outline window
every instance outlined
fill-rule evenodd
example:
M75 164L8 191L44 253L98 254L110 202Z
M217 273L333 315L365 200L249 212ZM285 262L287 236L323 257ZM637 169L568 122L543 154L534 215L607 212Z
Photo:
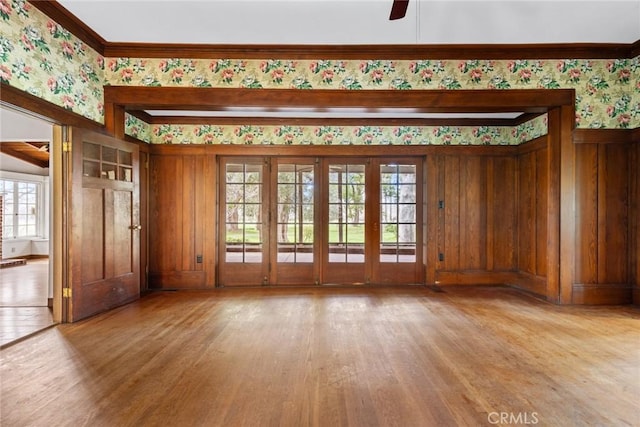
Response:
M39 225L39 210L40 206L39 199L41 186L39 183L9 180L0 179L0 192L3 196L3 238L34 237L38 235Z

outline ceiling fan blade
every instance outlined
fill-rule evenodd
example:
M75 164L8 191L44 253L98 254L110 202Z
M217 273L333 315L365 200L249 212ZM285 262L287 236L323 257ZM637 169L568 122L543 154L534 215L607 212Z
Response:
M393 3L389 19L394 20L400 19L405 17L409 1L410 0L394 0Z

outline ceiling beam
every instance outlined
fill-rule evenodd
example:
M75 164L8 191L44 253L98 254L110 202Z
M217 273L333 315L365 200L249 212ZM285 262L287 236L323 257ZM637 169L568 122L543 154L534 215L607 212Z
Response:
M49 155L48 151L42 151L33 143L18 141L4 142L0 142L0 152L39 167L44 168L49 168ZM40 146L49 144L45 142L40 143L36 143Z
M546 90L542 89L510 90L413 90L409 91L387 90L318 90L312 91L293 89L261 89L156 87L105 86L104 91L105 103L124 106L126 110L193 110L224 111L230 106L274 109L283 108L306 108L315 109L320 112L329 108L363 108L374 112L378 109L410 109L416 113L467 113L508 112L545 113L549 108L566 105L575 105L575 89L562 89Z
M514 127L523 122L521 118L528 118L524 121L531 120L540 114L523 114L514 119L508 118L394 118L353 118L291 117L211 117L191 115L179 116L170 116L150 115L144 111L135 110L128 113L149 124L196 125L250 125L273 126L285 125L290 126L317 126L321 125L344 126L455 126L459 127L470 126Z

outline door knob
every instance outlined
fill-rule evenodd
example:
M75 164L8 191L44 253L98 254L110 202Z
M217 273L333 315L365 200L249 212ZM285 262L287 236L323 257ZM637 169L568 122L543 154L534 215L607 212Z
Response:
M142 226L140 225L131 225L129 228L132 230L141 230L142 228Z

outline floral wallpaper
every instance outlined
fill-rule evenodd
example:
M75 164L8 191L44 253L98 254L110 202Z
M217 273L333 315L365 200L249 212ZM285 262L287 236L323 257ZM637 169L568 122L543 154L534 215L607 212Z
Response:
M633 59L594 60L455 60L444 61L432 60L298 60L231 60L106 58L105 79L112 85L212 87L323 89L371 90L380 89L410 90L415 89L545 89L576 88L576 125L583 128L629 128L640 127L640 56Z
M152 134L151 125L143 121L132 115L125 113L125 134L133 137L145 142L150 143L152 142Z
M432 126L402 126L398 127L378 126L264 126L239 125L235 126L199 125L150 125L150 129L134 117L127 121L127 133L145 141L157 144L234 144L257 145L401 145L516 145L534 139L547 133L547 115L542 116L516 127L492 127L488 126L472 127Z
M0 19L2 23L0 34L0 81L100 123L104 123L103 97L104 73L104 58L65 29L24 0L0 0Z
M314 60L269 60L167 58L163 59L125 58L104 58L24 0L0 0L0 81L75 112L100 123L104 122L103 85L273 88L370 90L383 89L409 90L426 89L491 89L576 88L576 125L581 128L640 128L640 59L582 60L378 60L373 59L351 60L330 59ZM334 127L205 126L150 125L127 115L126 132L148 142L160 143L359 144L515 144L546 133L546 123L543 119L514 128L476 127Z

